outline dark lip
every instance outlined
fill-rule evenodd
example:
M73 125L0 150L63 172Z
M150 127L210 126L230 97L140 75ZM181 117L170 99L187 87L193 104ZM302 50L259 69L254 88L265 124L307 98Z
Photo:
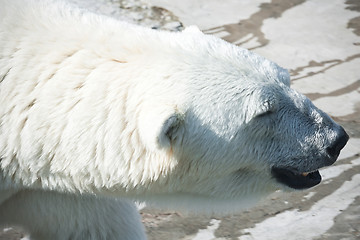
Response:
M307 176L303 176L301 173L290 169L273 167L271 170L272 175L278 182L283 184L291 188L299 190L303 189L307 189L315 186L321 182L321 176L318 170L310 172Z

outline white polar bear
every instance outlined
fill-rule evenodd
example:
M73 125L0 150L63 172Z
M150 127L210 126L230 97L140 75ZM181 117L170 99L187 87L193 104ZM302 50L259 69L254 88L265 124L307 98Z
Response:
M278 189L304 189L318 184L321 179L318 169L333 163L348 140L348 136L343 129L312 104L310 100L290 88L288 72L270 61L214 37L205 35L192 26L181 33L162 32L131 25L85 11L55 0L0 0L0 224L22 225L36 239L146 239L139 215L130 200L145 201L163 206L211 211L236 210L247 206L256 200Z

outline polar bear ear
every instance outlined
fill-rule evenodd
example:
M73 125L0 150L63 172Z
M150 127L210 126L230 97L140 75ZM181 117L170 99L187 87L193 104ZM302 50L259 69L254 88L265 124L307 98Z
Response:
M262 102L254 111L252 115L252 118L257 117L262 117L270 114L276 111L276 103L275 99L269 99L269 100Z
M181 133L180 129L183 124L184 120L183 114L179 113L174 109L169 108L160 110L155 107L149 108L141 112L138 120L138 124L139 136L146 148L154 150L161 148L169 148L174 140L179 137L181 137L182 131Z
M278 66L278 73L277 73L279 81L286 85L286 86L290 87L290 75L288 70L284 68Z
M183 126L184 119L183 115L178 113L174 113L166 119L161 128L159 134L158 132L157 140L159 147L164 148L169 148L174 140L178 139L182 135L182 131L179 129Z

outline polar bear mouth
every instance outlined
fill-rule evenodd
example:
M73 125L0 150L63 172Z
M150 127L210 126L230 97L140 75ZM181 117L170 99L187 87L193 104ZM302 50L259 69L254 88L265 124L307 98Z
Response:
M318 170L311 172L305 172L301 173L293 171L288 169L282 168L277 168L273 167L271 172L274 178L279 182L291 188L296 189L305 189L310 188L320 183L321 181L321 176Z

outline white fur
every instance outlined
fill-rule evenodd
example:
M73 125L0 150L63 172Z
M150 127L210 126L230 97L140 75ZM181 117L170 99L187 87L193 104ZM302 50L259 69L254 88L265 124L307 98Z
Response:
M91 240L112 239L122 239L126 240L141 239L145 239L145 231L134 203L125 200L119 201L113 199L99 198L92 196L83 196L67 194L63 194L55 192L45 192L41 191L25 190L14 195L0 205L0 224L6 225L13 224L22 226L32 234L31 238L46 240L77 239Z
M169 207L179 207L208 211L241 209L277 189L285 187L274 180L270 172L271 166L293 167L302 171L314 170L324 165L322 158L326 153L325 149L335 139L340 127L302 95L289 88L290 82L288 72L267 59L211 36L206 36L194 27L177 34L147 29L81 10L60 1L44 0L0 0L0 214L0 223L23 225L37 239L145 239L136 210L123 198L144 200ZM111 196L121 200L104 199Z

